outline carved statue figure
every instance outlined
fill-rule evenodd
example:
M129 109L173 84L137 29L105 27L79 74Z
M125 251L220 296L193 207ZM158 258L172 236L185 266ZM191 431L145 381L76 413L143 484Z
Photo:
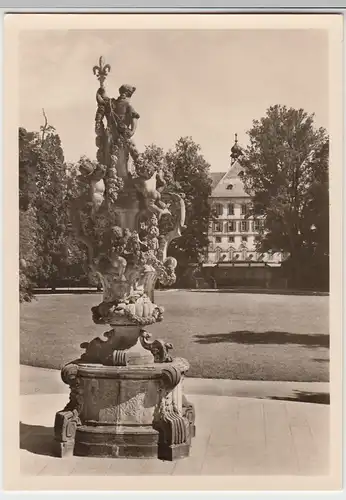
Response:
M140 117L138 113L134 109L130 102L130 99L137 88L126 83L119 88L119 95L117 99L108 97L103 86L98 89L96 98L99 105L96 116L96 126L99 126L105 115L111 126L113 131L131 138L134 134L137 126L137 122Z
M155 171L149 179L142 177L138 177L133 180L135 188L136 188L140 195L140 216L147 212L155 214L159 220L163 214L172 215L165 203L161 199L161 192L166 184L163 178L163 175L161 171ZM160 182L160 186L158 186L158 181Z
M130 99L136 89L132 85L124 84L119 89L119 96L117 99L107 97L104 87L100 87L96 95L98 106L95 119L95 129L97 137L98 155L98 160L109 167L116 168L118 176L125 178L128 174L128 162L130 153L134 160L138 155L137 149L131 139L134 134L137 127L137 122L140 117L131 104ZM106 129L103 122L106 117L107 125Z
M175 225L173 229L165 235L160 236L159 240L158 257L163 263L167 257L167 251L170 244L174 239L180 237L182 233L181 231L186 227L185 224L186 210L184 201L181 196L175 193L169 193L174 202L177 207L176 214L177 212L177 217Z
M106 166L99 164L96 165L94 162L81 162L79 167L81 175L80 178L85 182L89 182L89 196L91 200L92 206L92 217L96 214L102 205L104 201L105 197L105 185L104 178L106 171Z

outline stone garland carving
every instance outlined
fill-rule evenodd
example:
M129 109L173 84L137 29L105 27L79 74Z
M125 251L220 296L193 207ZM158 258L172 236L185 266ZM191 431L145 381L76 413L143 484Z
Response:
M143 296L135 298L130 295L120 300L115 300L111 302L102 302L100 305L92 307L92 317L95 324L105 324L109 323L116 324L117 322L124 326L136 325L143 326L162 321L163 317L164 308L155 305L148 301L148 297Z
M109 194L109 190L110 174L112 181L111 195L113 203L115 203L124 186L124 181L114 171L111 175L106 165L95 161L92 161L85 157L81 157L78 163L80 174L77 179L83 186L83 184L87 186L87 191L79 197L71 202L75 210L73 215L79 217L78 211L91 202L92 208L91 215L93 219L97 213L101 213L105 211L107 207L105 205L106 189ZM79 219L77 224L80 224Z

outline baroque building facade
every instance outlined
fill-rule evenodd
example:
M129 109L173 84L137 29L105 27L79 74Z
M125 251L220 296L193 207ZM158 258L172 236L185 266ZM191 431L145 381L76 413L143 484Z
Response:
M270 252L262 253L256 248L263 219L248 216L251 204L251 197L245 192L243 183L240 175L241 167L239 160L241 153L236 134L234 145L231 150L231 161L228 171L211 173L212 181L212 192L209 200L217 217L209 223L208 237L209 241L206 264L229 263L260 263L272 266L280 266L284 256L279 252Z

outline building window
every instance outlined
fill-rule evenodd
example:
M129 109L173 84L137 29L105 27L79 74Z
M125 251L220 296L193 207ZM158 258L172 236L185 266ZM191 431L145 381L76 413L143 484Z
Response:
M228 206L228 215L234 215L234 205L233 203L229 203Z
M254 220L253 223L253 230L254 232L258 232L260 229L260 224L258 220Z
M222 232L222 224L219 222L215 222L214 225L214 232Z
M240 231L243 232L248 232L248 225L249 227L248 221L241 221L240 226Z
M261 220L254 220L253 223L253 230L254 232L258 232L262 229L263 229L264 222Z
M226 189L229 190L233 189L233 184L229 184L229 186L228 184Z
M248 240L246 236L242 236L242 242L247 242L247 240Z
M216 205L215 203L215 208L216 214L217 216L221 216L223 213L223 205L221 203L217 203Z
M236 222L234 221L229 221L228 224L228 232L235 232L236 230Z
M235 239L234 236L229 236L228 238L228 242L233 243L234 243Z
M215 242L217 243L221 243L222 239L222 238L218 236L216 237L215 238Z
M248 209L247 204L242 204L241 207L241 215L246 215L248 211Z

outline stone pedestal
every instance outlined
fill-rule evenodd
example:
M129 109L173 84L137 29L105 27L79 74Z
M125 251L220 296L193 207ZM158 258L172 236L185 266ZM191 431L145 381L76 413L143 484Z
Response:
M62 378L71 388L70 400L66 407L55 415L55 454L60 457L72 454L82 456L125 458L148 458L153 457L165 460L175 460L189 455L191 440L195 433L194 422L194 408L184 397L182 385L185 374L189 367L188 362L180 357L166 363L152 363L144 365L110 366L84 363L80 360L67 365L62 369Z

